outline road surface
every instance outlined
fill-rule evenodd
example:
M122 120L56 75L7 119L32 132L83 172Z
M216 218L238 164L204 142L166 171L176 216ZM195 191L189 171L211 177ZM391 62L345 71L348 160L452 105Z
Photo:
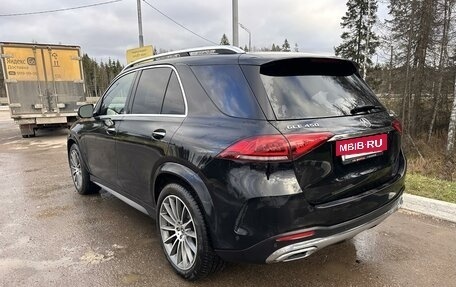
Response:
M18 129L8 117L8 113L0 111L0 286L201 286L456 286L456 228L454 224L403 211L397 212L380 225L359 235L350 241L324 249L303 260L293 262L269 265L228 264L225 270L195 284L185 282L176 275L168 265L160 247L154 221L106 193L90 196L81 196L75 193L67 164L65 140L67 131L63 129L39 131L36 138L22 139Z

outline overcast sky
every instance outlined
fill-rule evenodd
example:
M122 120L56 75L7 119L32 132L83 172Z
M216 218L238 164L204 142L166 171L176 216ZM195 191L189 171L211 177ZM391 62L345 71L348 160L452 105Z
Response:
M104 60L109 57L125 63L125 49L138 47L138 32L136 6L136 0L124 0L112 4L76 10L28 16L0 17L0 41L50 43L79 45L85 53L98 60ZM333 54L333 47L340 43L340 21L346 10L346 1L340 0L239 0L239 22L252 31L252 45L258 48L269 46L273 43L282 45L286 37L293 48L296 42L301 52ZM148 0L148 2L175 20L196 33L218 44L224 32L232 43L231 0ZM145 46L151 44L158 48L173 50L199 46L213 45L178 26L142 2L143 30ZM8 0L0 0L0 14L30 12L72 7L107 1L108 0L68 0L64 1L46 0L30 0L26 1ZM248 45L248 34L239 28L239 41L241 46Z

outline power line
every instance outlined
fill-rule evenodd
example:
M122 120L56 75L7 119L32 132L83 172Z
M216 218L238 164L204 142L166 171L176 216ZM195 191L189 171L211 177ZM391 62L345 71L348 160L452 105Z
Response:
M217 45L218 45L217 43L210 40L200 35L193 31L181 24L176 21L169 16L164 13L157 8L150 4L148 1L144 0L142 1L145 3L163 16L165 17L177 25L191 33L200 38L212 44Z
M17 13L4 14L0 14L0 17L5 17L22 16L33 15L51 13L80 9L85 8L98 6L110 4L122 1L124 0L112 0L110 1L102 2L85 5L73 7L57 9L42 11L31 12Z

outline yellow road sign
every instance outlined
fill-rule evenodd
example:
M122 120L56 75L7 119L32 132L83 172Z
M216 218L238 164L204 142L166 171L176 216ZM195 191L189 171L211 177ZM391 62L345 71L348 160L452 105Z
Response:
M143 58L148 57L153 55L153 46L151 45L147 45L149 46L146 46L138 48L130 49L126 51L127 64L131 63L132 62Z

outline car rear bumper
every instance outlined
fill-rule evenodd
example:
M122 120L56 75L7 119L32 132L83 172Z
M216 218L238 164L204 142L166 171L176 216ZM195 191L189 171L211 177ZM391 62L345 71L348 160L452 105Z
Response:
M325 247L351 238L361 232L376 226L401 207L403 188L390 202L379 208L369 213L345 222L330 226L317 226L278 235L267 239L244 250L216 250L217 254L223 259L227 261L239 262L262 263L272 263L296 260L304 258ZM285 236L306 232L307 231L314 231L314 235L303 240L286 241L286 242L276 240Z
M351 229L325 237L313 239L289 245L281 248L272 253L266 260L266 263L272 263L289 261L304 258L323 248L351 238L355 236L361 232L376 226L397 210L402 204L402 196L395 202L396 204L384 214L368 222L362 224ZM316 228L319 229L337 229L337 225L332 227Z

